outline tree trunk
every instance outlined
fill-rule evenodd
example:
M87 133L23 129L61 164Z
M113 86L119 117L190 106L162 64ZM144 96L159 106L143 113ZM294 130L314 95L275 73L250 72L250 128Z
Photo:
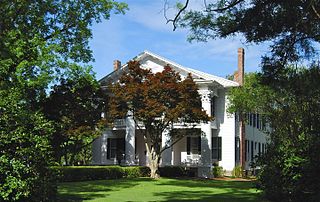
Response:
M151 171L150 177L156 179L160 178L159 166L160 162L160 156L158 153L157 155L155 151L152 151L150 155L149 156L149 167Z

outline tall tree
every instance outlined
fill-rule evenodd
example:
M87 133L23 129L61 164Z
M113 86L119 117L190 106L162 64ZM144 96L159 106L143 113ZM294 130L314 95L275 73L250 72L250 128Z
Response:
M128 71L123 74L117 83L111 84L110 89L112 90L111 105L111 118L132 116L138 128L142 122L144 129L142 128L145 145L147 151L150 164L151 174L152 178L159 178L159 165L161 158L161 154L167 149L171 147L187 134L174 129L173 126L176 123L184 123L186 128L194 129L197 123L210 121L210 119L201 106L201 99L196 85L190 74L183 81L179 74L173 70L169 66L165 66L163 71L154 74L148 69L141 69L139 63L135 61L128 62ZM166 143L163 147L162 143L162 136L165 130L171 141Z
M219 0L211 1L203 0L203 6L196 6L204 9L200 10L192 7L189 0L183 2L178 4L178 14L172 19L168 19L168 22L173 22L174 28L179 27L190 28L189 40L206 41L210 39L231 37L239 34L245 37L247 43L253 43L272 42L270 48L271 54L264 57L262 63L263 71L267 78L265 81L270 84L276 81L273 77L276 74L282 74L283 69L287 63L294 62L300 59L309 58L318 54L316 43L318 45L320 41L320 2L316 0L280 0L276 1L272 0L257 1L251 0Z
M215 38L223 38L242 34L248 43L258 43L267 42L271 43L269 53L261 58L262 73L259 79L259 84L266 84L275 93L275 97L269 98L272 105L266 104L271 107L264 112L268 112L272 130L267 154L262 162L263 171L261 177L262 188L267 192L267 196L273 196L275 200L315 200L318 196L319 181L310 182L312 178L316 179L315 169L317 169L319 154L317 149L320 130L314 121L320 117L320 113L316 105L318 98L317 82L319 67L313 60L319 60L320 25L320 1L314 0L280 0L276 1L270 0L257 1L251 0L229 0L203 1L204 10L193 10L189 6L191 1L186 0L184 4L178 4L178 12L174 19L168 21L173 23L175 27L179 26L190 28L191 34L189 39L203 41ZM299 63L307 64L308 68L300 70L292 67ZM247 107L246 103L242 105L240 100L240 107ZM312 121L307 117L313 117Z
M319 105L319 78L320 72L319 65L314 64L310 69L289 67L286 74L282 79L286 79L280 90L275 90L267 86L260 84L262 79L261 74L255 74L251 73L246 75L244 86L230 91L230 104L228 111L232 113L236 112L240 113L253 112L257 112L262 113L270 128L264 132L268 133L269 141L265 155L258 159L258 164L261 168L258 183L260 187L264 189L268 198L277 201L317 201L319 198L319 193L320 182L317 177L317 170L319 170L320 148L319 136L320 132L318 121L320 116Z
M101 134L100 128L101 118L101 113L104 109L105 104L104 101L104 95L101 90L99 84L95 79L90 69L78 68L70 71L66 76L66 78L61 78L58 84L53 86L49 96L44 100L43 111L48 120L52 121L55 126L55 131L50 140L56 161L67 165L86 164L90 162L91 150L91 144L96 137ZM61 161L63 156L65 161Z
M52 162L48 140L49 136L55 131L51 122L45 119L41 111L41 101L46 95L47 86L62 74L66 69L81 63L87 63L93 58L87 41L93 36L90 28L93 23L109 18L111 12L122 13L126 8L125 4L109 0L86 1L56 0L50 0L40 1L32 0L30 1L0 1L0 8L0 117L0 201L49 201L55 191L51 180L52 176L48 167Z

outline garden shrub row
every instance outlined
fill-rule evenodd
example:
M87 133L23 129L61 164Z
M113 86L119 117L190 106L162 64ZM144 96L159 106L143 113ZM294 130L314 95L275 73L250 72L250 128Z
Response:
M177 166L166 166L164 167L160 167L159 169L161 178L162 177L179 177L188 176L188 172L183 168L185 167Z
M53 167L59 174L59 181L62 182L86 181L91 180L117 179L122 178L128 178L145 177L149 176L150 172L150 169L146 167L136 166L132 167L110 166L61 166L57 167Z

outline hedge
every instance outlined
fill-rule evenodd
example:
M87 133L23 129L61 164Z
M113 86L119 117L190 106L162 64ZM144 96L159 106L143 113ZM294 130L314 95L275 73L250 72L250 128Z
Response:
M161 178L162 177L179 177L188 176L188 172L183 168L185 167L177 166L166 166L164 167L160 167L159 169Z
M133 167L108 166L60 166L58 167L53 167L53 169L58 171L59 175L59 181L62 182L84 181L95 180L111 179L128 178L145 177L149 176L150 172L150 169L146 167L135 166Z

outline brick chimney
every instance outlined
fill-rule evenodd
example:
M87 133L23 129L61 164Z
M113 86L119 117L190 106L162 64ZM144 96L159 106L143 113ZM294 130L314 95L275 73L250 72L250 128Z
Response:
M113 64L114 70L115 71L121 68L121 61L117 60L114 60Z
M245 56L244 49L242 48L238 48L238 68L236 81L242 86L244 82L244 54Z

